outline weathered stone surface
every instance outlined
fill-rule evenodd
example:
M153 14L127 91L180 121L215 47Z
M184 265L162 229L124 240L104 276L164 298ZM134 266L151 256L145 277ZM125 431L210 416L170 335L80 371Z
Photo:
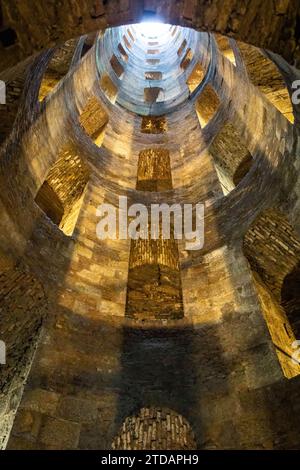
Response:
M297 16L299 12L299 3L295 0L278 1L266 0L262 2L255 0L247 0L243 2L236 0L227 1L225 7L223 0L216 0L209 2L202 0L197 2L189 0L182 0L175 2L170 0L163 2L156 0L150 10L154 13L158 13L167 23L180 24L184 26L190 26L200 30L214 31L229 35L263 48L268 48L283 55L287 60L296 61L299 57L299 39L297 27ZM56 9L55 2L45 3L38 1L23 1L21 4L15 0L5 0L2 4L5 22L16 32L18 39L17 44L24 55L40 49L89 32L105 28L107 24L114 25L139 22L143 12L142 6L138 0L121 2L114 0L106 3L100 2L96 7L92 0L72 3L72 7L68 2ZM50 27L55 24L55 28Z
M298 112L294 126L250 82L235 40L218 48L213 36L176 28L170 29L170 48L155 44L141 46L134 28L124 27L96 36L95 46L84 52L81 37L73 57L80 58L41 105L38 101L39 86L54 51L36 58L28 74L32 83L25 86L26 96L10 138L0 152L1 221L0 240L1 277L4 281L3 304L8 310L0 321L19 353L32 340L36 344L40 315L48 297L49 309L42 334L23 394L24 377L19 376L20 363L9 362L9 374L0 376L7 394L0 404L7 437L16 413L8 448L63 449L112 449L135 445L142 434L125 434L127 427L142 417L143 435L147 429L147 438L139 447L227 449L274 449L299 447L299 375L289 356L283 364L276 341L283 338L282 317L272 291L284 274L294 274L286 292L295 292L294 261L297 256L297 242L291 227L298 216L297 171ZM128 203L205 203L205 237L203 250L187 250L184 241L167 240L154 246L121 239L99 239L96 234L98 205L108 203L118 210L119 196L128 196ZM227 5L225 21L213 8L221 3L184 2L184 21L199 27L213 24L216 30L239 35L242 27L255 40L243 18L257 10L262 14L249 21L251 28L266 20L269 34L259 33L264 45L275 35L274 6L253 3ZM70 238L36 206L35 197L46 180L51 182L56 195L77 214L76 227ZM56 37L47 27L48 19L41 23L45 45L62 37L61 27L66 20L65 36L87 27L89 1L68 14L64 5ZM211 145L233 178L248 151L253 157L253 164L236 188L224 197L210 149ZM153 85L163 89L170 100L150 104L143 101L144 88L149 87L147 50L157 50L151 72L162 72ZM130 19L132 2L113 2L92 11L90 27L103 21L102 12ZM264 218L265 209L285 210L290 223L276 223L276 214ZM291 3L280 2L277 22L285 23ZM265 267L263 284L256 284L251 273L259 264ZM143 322L137 322L133 314L127 316L128 298L142 315ZM197 85L191 93L187 82L198 62ZM201 127L198 114L204 90L206 125ZM34 30L25 50L43 46ZM183 2L167 11L174 20L183 14ZM188 48L193 52L185 72L179 66ZM164 443L161 431L156 443L155 431L171 422ZM124 74L114 73L113 53L124 69ZM272 318L274 330L268 329L266 311ZM235 63L225 57L230 44ZM17 7L13 1L5 10L7 15ZM229 121L232 125L225 137L221 132ZM178 49L185 39L187 43L179 58ZM77 21L83 7L84 12L80 26ZM49 18L55 19L56 13L50 9ZM243 242L250 266L242 251ZM35 18L42 14L40 3ZM290 68L282 62L287 75Z
M112 449L140 450L144 449L151 450L163 449L186 450L195 450L196 446L193 434L188 423L182 416L178 415L171 410L166 409L142 408L138 416L127 418L122 427L118 437L115 438L112 444Z

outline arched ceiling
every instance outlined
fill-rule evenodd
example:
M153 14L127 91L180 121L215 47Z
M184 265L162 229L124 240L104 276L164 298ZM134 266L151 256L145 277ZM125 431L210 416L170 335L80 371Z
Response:
M5 68L8 60L14 55L16 61L35 52L89 32L105 29L107 27L140 22L144 16L158 16L166 23L192 27L198 30L218 32L260 47L269 49L280 54L291 63L297 63L300 57L299 40L299 17L300 5L298 0L282 0L278 1L268 0L261 2L254 0L227 0L225 4L223 0L180 0L176 1L166 0L121 0L108 0L66 1L58 3L57 1L39 0L2 0L2 30L12 29L16 36L16 40L12 42L10 52L0 44L3 60L1 68Z

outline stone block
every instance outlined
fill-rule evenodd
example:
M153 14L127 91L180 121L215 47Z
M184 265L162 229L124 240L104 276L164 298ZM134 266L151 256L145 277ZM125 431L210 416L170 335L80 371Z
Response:
M80 425L77 423L61 419L44 416L39 438L42 444L53 449L63 450L72 449L76 449L78 445L79 438L80 432Z
M68 396L61 399L58 408L58 416L62 417L62 418L80 423L87 422L96 421L98 414L98 407L97 402Z
M40 413L50 415L54 415L56 410L59 397L57 393L46 390L40 389L35 389L31 390L27 390L22 401L21 405L21 409L39 412Z

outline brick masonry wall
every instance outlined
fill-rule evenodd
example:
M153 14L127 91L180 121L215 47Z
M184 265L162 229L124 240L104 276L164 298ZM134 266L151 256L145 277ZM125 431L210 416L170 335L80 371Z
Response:
M7 159L1 159L1 175L8 177L1 201L8 215L27 242L25 246L3 234L1 240L10 249L16 245L24 261L44 285L48 295L50 311L8 444L8 448L71 449L110 449L124 422L143 408L170 409L187 420L195 437L197 448L299 448L299 377L289 380L285 379L266 325L248 264L241 250L242 239L251 224L265 208L275 206L293 189L290 169L295 157L293 151L294 138L292 126L243 77L227 59L218 55L209 75L221 101L219 112L202 131L194 107L197 95L165 118L168 126L163 134L146 134L141 131L142 118L119 106L114 106L105 99L97 81L94 55L92 48L68 78L41 110L29 133L24 136L18 157L13 153L19 186L15 188ZM139 327L125 315L130 249L130 240L99 240L96 235L96 209L101 202L110 202L117 208L119 195L127 195L130 202L185 201L206 203L205 245L201 252L188 252L182 244L178 245L185 318L170 321L165 328L152 322ZM92 169L73 237L67 237L36 209L33 200L64 145L70 141ZM248 176L227 197L223 197L208 147L229 117L233 120L257 161ZM145 193L135 189L139 154L145 148L168 149L174 188L164 193ZM98 96L109 117L102 147L97 147L79 124L79 116L91 96ZM45 146L45 129L52 123ZM239 111L239 121L235 117L235 111Z

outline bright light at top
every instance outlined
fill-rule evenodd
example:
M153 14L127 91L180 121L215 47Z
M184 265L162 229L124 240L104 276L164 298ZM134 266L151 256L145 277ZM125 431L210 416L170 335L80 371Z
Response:
M170 25L162 23L154 22L142 22L134 26L139 32L139 33L146 37L148 39L153 39L158 38L163 35L169 30L170 26Z

